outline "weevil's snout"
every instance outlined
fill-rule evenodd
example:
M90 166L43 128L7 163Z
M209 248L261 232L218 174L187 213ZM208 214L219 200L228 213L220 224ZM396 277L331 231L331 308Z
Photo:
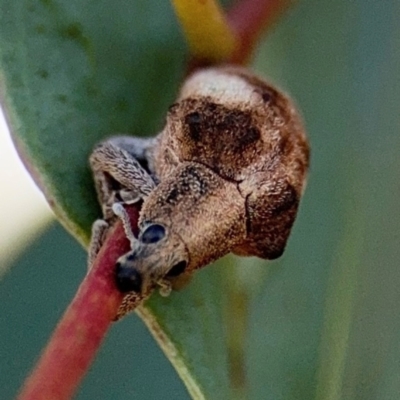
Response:
M141 274L137 270L133 268L129 265L123 262L118 261L116 265L116 283L119 290L124 293L131 292L141 293L142 289L142 284L143 280Z
M132 292L141 293L143 288L143 280L142 273L137 270L137 267L142 263L144 254L143 248L142 244L147 245L156 243L163 239L165 235L165 229L162 225L154 224L148 227L141 235L137 248L131 251L119 258L116 264L116 282L118 289L122 292Z
M167 235L166 229L163 225L157 224L150 224L140 234L138 239L131 251L119 258L116 264L116 283L119 290L124 293L129 292L134 292L138 294L146 294L152 287L159 286L165 288L167 284L164 279L174 278L184 272L188 263L186 247L179 237L173 234Z

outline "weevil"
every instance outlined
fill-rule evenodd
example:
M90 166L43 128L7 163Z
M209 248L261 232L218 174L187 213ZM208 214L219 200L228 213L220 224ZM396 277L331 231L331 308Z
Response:
M90 163L104 219L94 222L89 258L91 264L102 243L105 231L113 219L121 217L132 250L120 257L116 265L116 283L121 292L144 296L157 286L162 294L167 295L179 278L190 276L193 272L230 252L243 256L254 256L273 260L282 254L295 219L300 199L304 190L309 162L309 147L300 116L289 97L267 82L245 69L237 67L226 66L201 70L188 77L182 87L177 101L169 108L164 128L156 137L147 139L124 136L111 137L98 145L90 155ZM135 238L123 205L143 201L138 226L141 233ZM127 300L123 313L130 308Z

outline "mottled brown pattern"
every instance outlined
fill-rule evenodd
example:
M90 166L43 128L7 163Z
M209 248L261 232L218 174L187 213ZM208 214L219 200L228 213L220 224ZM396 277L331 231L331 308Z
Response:
M279 257L283 252L294 221L305 184L309 160L309 148L300 118L292 101L276 88L244 69L229 66L201 71L188 78L177 101L169 108L164 129L148 149L147 158L154 180L159 183L150 193L146 194L140 216L139 227L141 231L152 224L162 225L166 232L165 238L156 243L143 244L139 241L132 253L121 258L121 262L140 273L144 279L142 295L161 280L173 283L178 281L169 271L180 272L187 277L191 272L232 251L237 254L272 259ZM123 313L129 308L129 300L123 304Z
M295 218L304 186L309 160L309 149L300 118L294 105L288 97L271 85L242 68L226 67L221 70L228 81L230 76L239 77L252 87L256 97L253 103L247 99L241 103L218 103L218 93L214 98L198 96L187 97L176 103L169 111L165 128L161 134L159 145L156 152L160 174L170 170L163 164L163 153L172 151L180 161L197 162L206 166L223 178L236 183L244 202L242 217L245 221L246 237L241 238L241 243L232 250L238 254L251 255L272 259L279 257L283 252ZM214 236L222 238L216 224ZM225 195L214 207L220 207Z
M175 237L178 242L180 237L187 249L187 254L180 258L188 261L188 271L198 268L226 254L245 234L245 225L243 200L235 184L225 180L201 164L184 162L168 177L149 196L143 206L139 223L140 228L150 221L168 227L168 234L170 238ZM163 250L160 243L160 254L154 255L154 258L163 257ZM218 240L213 232L218 224ZM170 201L172 192L175 196L174 201ZM169 246L169 240L165 242L165 246Z

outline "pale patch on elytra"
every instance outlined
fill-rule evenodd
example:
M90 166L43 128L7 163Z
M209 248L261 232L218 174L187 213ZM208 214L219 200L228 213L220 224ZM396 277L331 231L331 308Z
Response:
M179 101L189 97L195 97L199 96L204 97L209 97L216 102L223 104L228 104L233 106L245 103L254 103L255 100L259 100L254 94L254 89L240 77L232 75L230 76L225 75L222 70L210 69L206 69L188 78L181 90L178 100Z

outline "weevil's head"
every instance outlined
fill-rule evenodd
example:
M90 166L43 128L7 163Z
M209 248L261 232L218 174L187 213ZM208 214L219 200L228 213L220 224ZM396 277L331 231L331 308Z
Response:
M132 246L132 250L119 258L116 265L116 281L118 289L122 292L134 292L138 294L145 295L153 288L157 286L163 287L168 278L176 277L183 273L189 261L188 253L184 243L179 236L167 227L163 225L155 223L146 223L143 227L139 235L138 239Z

